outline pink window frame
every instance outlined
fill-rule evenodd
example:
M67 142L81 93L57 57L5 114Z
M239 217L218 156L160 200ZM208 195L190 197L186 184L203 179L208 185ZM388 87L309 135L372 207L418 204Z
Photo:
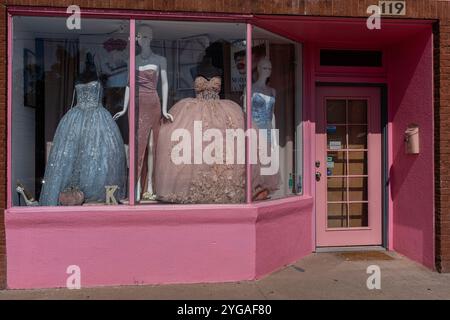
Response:
M82 17L105 19L121 19L129 21L130 33L130 75L129 128L130 141L135 141L135 48L136 20L150 20L213 22L233 22L246 24L246 62L247 74L246 99L247 111L246 124L247 128L252 128L251 99L251 84L252 57L252 39L253 25L255 25L253 15L173 12L157 12L151 11L145 12L133 10L116 10L82 9ZM62 17L69 17L65 8L43 7L9 6L8 11L7 24L8 30L7 39L8 53L7 66L8 70L7 75L8 82L7 99L7 210L12 209L16 212L27 212L31 208L13 207L12 202L12 172L11 168L12 160L12 82L13 21L13 16ZM129 205L120 206L120 208L127 209L135 207L135 144L130 143L129 192ZM251 140L247 135L246 142L246 202L235 206L239 207L252 204L252 197L250 151ZM295 195L268 201L275 202L283 202L293 198L301 199L308 194L309 184L305 180L303 194ZM178 205L139 205L139 207L155 208L168 206L172 207ZM80 207L66 207L58 209L62 211L80 211ZM53 207L34 207L31 211L47 211ZM111 206L96 206L98 210L111 209ZM302 170L304 175L307 165L304 156ZM211 206L209 205L194 204L190 206ZM303 138L307 130L303 128Z

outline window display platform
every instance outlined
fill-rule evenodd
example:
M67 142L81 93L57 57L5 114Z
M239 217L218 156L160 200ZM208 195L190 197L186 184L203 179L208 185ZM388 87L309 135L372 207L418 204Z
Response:
M201 205L114 207L81 207L77 210L58 207L49 207L10 209L5 212L6 240L8 256L7 269L8 289L46 288L65 287L70 274L66 273L69 266L79 266L81 274L81 287L157 284L225 282L258 279L313 252L312 220L313 200L309 195L246 205Z

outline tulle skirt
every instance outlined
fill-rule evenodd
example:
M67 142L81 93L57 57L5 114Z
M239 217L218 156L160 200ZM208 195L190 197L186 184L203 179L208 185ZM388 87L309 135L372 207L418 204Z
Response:
M100 105L97 107L83 108L79 106L73 108L61 119L55 134L45 173L44 182L40 198L40 205L49 206L58 205L59 193L69 188L75 188L84 192L85 202L105 202L106 194L105 186L118 186L118 190L115 194L117 200L124 198L127 190L126 186L127 174L126 158L123 140L118 127L107 110Z
M240 106L231 100L187 98L180 101L171 108L170 112L174 118L174 122L165 121L160 128L157 146L155 170L155 191L159 200L172 203L240 203L245 202L246 167L245 162L245 143L240 144L235 140L232 148L227 148L227 129L241 130L245 132L245 116ZM275 190L277 186L267 184L274 182L259 175L259 165L252 165L252 186L253 190L262 189ZM224 139L218 142L216 136L220 136ZM234 156L226 155L232 151Z

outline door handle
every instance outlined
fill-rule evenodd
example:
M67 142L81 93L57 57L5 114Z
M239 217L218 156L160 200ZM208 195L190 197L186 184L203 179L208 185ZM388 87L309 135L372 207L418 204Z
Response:
M315 173L316 181L320 181L321 179L322 174L319 172L317 172Z

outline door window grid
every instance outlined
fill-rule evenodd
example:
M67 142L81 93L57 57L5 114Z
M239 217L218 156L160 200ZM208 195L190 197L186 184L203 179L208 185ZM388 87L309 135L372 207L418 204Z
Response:
M326 114L327 120L327 128L332 127L336 127L336 132L338 127L345 128L345 142L344 147L337 150L330 148L329 137L327 139L327 157L333 153L343 152L345 156L343 174L341 175L327 175L327 208L341 206L340 212L345 214L345 220L341 219L341 227L332 227L334 228L368 227L367 220L364 224L364 211L367 212L368 204L368 176L367 172L368 168L368 159L367 161L368 151L367 140L368 131L367 100L357 100L341 99L340 101L345 101L345 123L328 122L329 118L328 105L329 101L339 101L335 99L326 99L327 110ZM365 148L350 148L350 129L358 126L366 128L365 140L364 142ZM350 123L349 106L350 101L354 102L359 101L363 101L365 114L364 117L365 123L360 122ZM341 196L344 200L340 201L338 200L328 201L330 190L328 184L331 179L340 179L344 185L340 190L345 190L345 194ZM364 174L350 174L350 153L363 152L362 162ZM350 181L354 181L359 178L363 180L362 189L362 200L351 200L351 185ZM351 219L352 207L358 205L363 205L360 211L361 221L361 226L352 226ZM327 213L328 219L328 227L330 223L330 217ZM355 189L358 190L357 186Z

